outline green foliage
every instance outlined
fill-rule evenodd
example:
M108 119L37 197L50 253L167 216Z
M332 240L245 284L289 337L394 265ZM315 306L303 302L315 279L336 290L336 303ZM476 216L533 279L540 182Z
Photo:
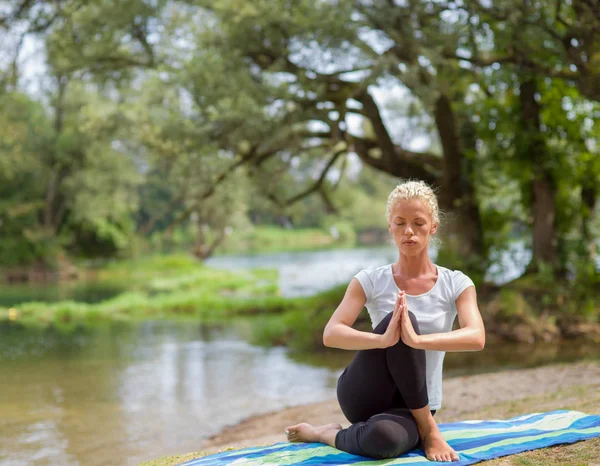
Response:
M330 216L323 219L323 228L331 234L339 244L350 246L356 245L357 235L355 229L351 222L342 220L336 217Z
M56 103L54 122L39 105L18 94L5 94L0 109L0 118L3 122L0 138L0 147L4 168L0 173L2 196L0 213L7 240L0 248L0 260L4 266L37 263L52 265L64 249L83 255L114 254L125 249L132 229L131 214L136 207L135 191L140 179L130 159L123 153L112 148L103 124L97 123L104 116L97 112L105 102L86 92L76 83L71 83L71 92L65 90L60 102ZM93 106L97 113L90 113Z
M38 2L26 2L3 19L6 31L34 31L45 45L47 69L42 95L25 95L9 59L0 63L0 222L0 262L4 265L54 265L67 254L73 257L120 257L132 254L149 234L151 247L164 250L190 246L199 258L225 251L276 250L283 246L279 233L253 229L252 225L269 224L327 229L334 224L340 234L339 244L353 244L355 233L385 227L385 198L395 183L388 173L424 176L441 186L442 202L455 188L460 195L448 206L454 215L467 206L476 228L481 221L481 241L474 241L474 254L459 253L460 245L448 240L439 260L479 270L518 237L531 245L533 219L539 214L531 183L541 174L550 181L555 218L552 247L559 261L551 274L587 278L586 261L594 261L592 246L599 229L596 202L600 180L597 120L599 107L596 19L587 8L543 2L521 5L507 0L494 5L418 2L326 2L277 0L157 1L136 0L87 2L67 0L38 9ZM524 82L535 82L539 122L525 131L520 90ZM294 237L294 247L301 248L327 241L314 231L313 239ZM451 108L440 114L440 97L446 98ZM541 154L531 154L532 141L537 143ZM382 172L363 168L358 159ZM365 97L376 96L374 109Z
M509 289L504 289L500 291L499 303L500 305L500 312L504 319L509 320L515 320L515 318L521 318L521 319L535 315L531 307L527 302L522 293Z
M0 307L0 323L5 322L11 325L31 327L52 327L67 333L90 324L111 320L124 320L154 318L195 318L207 321L221 322L233 315L249 315L281 312L286 308L294 305L279 296L276 271L264 270L240 272L236 273L227 270L211 269L186 256L160 257L156 256L121 262L110 263L96 271L96 280L103 283L127 280L129 290L111 299L93 304L65 301L54 303L32 302L19 305L11 310Z
M340 237L337 241L328 231L314 228L297 230L271 226L259 226L233 232L222 245L217 252L229 254L234 253L247 253L313 250L348 244L343 242Z
M341 301L346 289L346 284L308 298L298 298L288 301L285 307L286 312L273 315L264 315L254 318L251 323L251 331L250 340L256 344L271 346L276 345L284 345L294 350L315 350L322 349L322 332L331 315Z

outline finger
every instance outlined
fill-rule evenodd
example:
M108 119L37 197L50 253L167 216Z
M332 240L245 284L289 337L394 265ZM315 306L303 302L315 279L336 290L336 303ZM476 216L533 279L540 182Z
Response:
M401 290L396 296L396 301L394 304L394 312L402 303L402 299L401 292L402 294Z
M391 320L391 323L397 326L400 321L401 317L401 310L399 305L398 308L395 310Z
M406 315L405 309L403 305L400 305L400 315L399 319L401 323L404 323L405 317L405 313Z
M396 312L400 304L400 296L398 293L396 300L394 304L393 311L394 312Z
M401 292L398 293L397 298L394 307L394 312L397 313L401 304Z
M402 319L404 314L405 307L404 305L400 303L398 307L398 313L399 319Z

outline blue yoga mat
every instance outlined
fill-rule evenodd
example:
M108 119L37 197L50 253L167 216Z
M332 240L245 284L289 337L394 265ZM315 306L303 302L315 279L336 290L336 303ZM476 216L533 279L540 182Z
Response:
M279 443L269 446L248 448L223 452L196 459L182 464L186 466L210 466L233 465L255 466L272 465L354 465L408 465L413 466L439 464L468 465L494 458L559 444L571 443L600 436L600 415L589 415L575 411L560 410L526 415L506 420L465 421L438 425L444 437L460 456L460 461L449 463L437 463L428 461L422 450L414 450L394 459L376 460L349 454L320 443Z

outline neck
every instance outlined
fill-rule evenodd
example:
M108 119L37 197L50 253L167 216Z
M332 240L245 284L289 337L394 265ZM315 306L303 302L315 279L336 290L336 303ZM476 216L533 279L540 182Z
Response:
M408 278L414 278L434 271L435 267L429 257L427 249L424 249L418 256L407 256L401 253L399 255L399 259L395 264L396 274Z

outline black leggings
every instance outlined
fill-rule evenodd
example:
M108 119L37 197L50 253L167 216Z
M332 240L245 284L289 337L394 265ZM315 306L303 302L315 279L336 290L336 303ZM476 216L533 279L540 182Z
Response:
M415 448L421 443L416 422L409 409L420 409L429 404L427 392L425 351L411 348L400 340L396 345L383 349L359 350L354 359L339 378L337 388L338 401L345 416L352 424L349 428L340 430L335 437L336 448L353 454L380 459L395 457ZM375 328L374 333L383 334L387 328L392 316L391 311ZM420 334L415 315L409 312L412 324L416 332Z

